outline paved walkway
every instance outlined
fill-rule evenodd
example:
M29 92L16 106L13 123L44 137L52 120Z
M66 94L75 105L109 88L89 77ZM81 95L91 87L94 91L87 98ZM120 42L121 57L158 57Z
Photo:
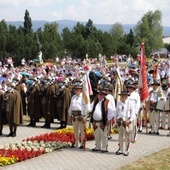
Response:
M165 135L169 132L166 130L160 130L160 134L159 136L142 133L138 135L138 140L136 144L130 144L130 156L126 157L122 155L114 155L118 148L118 135L113 133L112 138L109 142L108 153L95 153L90 150L94 147L94 140L87 142L87 147L86 151L78 149L72 148L66 148L50 153L45 154L35 158L11 165L5 167L1 167L0 169L9 170L57 170L72 170L70 169L85 170L89 169L92 170L113 170L118 169L123 166L135 161L142 157L146 156L163 149L170 147L170 138ZM43 125L43 121L36 124L40 127L32 128L25 125L18 127L17 136L14 138L10 137L6 137L5 135L9 133L9 128L6 126L3 131L4 136L0 137L0 145L17 141L21 141L29 137L37 135L54 131L59 125L57 122L52 124L52 129L45 129L39 128Z

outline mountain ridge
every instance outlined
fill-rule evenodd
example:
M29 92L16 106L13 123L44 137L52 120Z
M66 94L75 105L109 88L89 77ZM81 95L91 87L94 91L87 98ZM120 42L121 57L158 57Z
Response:
M43 30L44 24L49 23L57 22L58 24L58 30L61 35L63 29L67 27L68 27L69 30L72 30L75 25L76 25L78 21L79 22L85 25L87 22L71 20L58 20L54 21L38 20L33 20L32 23L33 26L32 27L33 31L35 31L39 28L41 27ZM96 28L102 30L100 31L104 31L109 32L111 28L114 25L112 24L93 24ZM128 34L131 31L129 30L134 28L136 24L122 24L123 30L124 28L124 33ZM23 26L24 21L6 21L7 25L14 25L18 28L19 26ZM165 37L170 36L170 27L166 26L162 26L163 28L163 36Z

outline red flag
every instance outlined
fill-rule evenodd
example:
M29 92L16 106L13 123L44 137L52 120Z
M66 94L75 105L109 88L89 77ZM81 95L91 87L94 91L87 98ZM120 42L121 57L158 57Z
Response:
M140 67L139 82L140 96L141 102L142 102L146 100L148 98L149 94L148 88L147 77L146 65L144 64L146 64L145 57L145 52L144 43L142 43L141 46L141 54L140 63Z

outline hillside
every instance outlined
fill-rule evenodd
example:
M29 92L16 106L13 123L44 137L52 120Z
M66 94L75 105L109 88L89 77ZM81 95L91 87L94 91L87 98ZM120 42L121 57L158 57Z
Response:
M71 30L72 30L72 29L77 23L77 21L67 20L57 20L59 21L55 21L59 24L59 26L58 30L60 34L64 28L67 27ZM35 32L38 28L42 27L41 28L43 29L44 24L48 22L49 21L38 21L34 20L36 21L32 21L33 27L32 27ZM107 32L111 29L112 25L110 24L94 24L96 28L101 30L103 31L107 31ZM129 33L130 29L133 29L135 25L136 24L122 24L124 31L125 34ZM163 26L163 36L165 37L170 36L170 27L167 27ZM10 24L14 25L18 28L19 26L23 26L23 21L16 21L14 22L7 22L8 26ZM87 23L85 22L79 22L85 24ZM50 21L49 23L51 23Z

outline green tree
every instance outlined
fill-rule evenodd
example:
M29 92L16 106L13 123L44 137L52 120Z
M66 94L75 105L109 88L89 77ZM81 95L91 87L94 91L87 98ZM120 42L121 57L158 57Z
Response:
M0 55L2 58L6 57L6 50L8 38L8 34L9 34L7 25L5 21L6 20L2 20L0 23Z
M113 37L115 41L116 39L116 41L123 37L124 31L121 23L117 22L112 26L112 27L110 31L110 33Z
M98 37L97 35L100 45L101 43L102 51L100 51L100 53L106 55L108 57L109 57L114 54L117 50L117 46L112 36L112 35L107 32L102 32L100 29L98 32Z
M55 58L55 56L59 54L59 53L62 49L62 43L61 38L57 30L58 30L58 24L55 22L51 23L46 23L44 26L44 30L42 34L42 41L44 56L45 59L54 58Z
M130 47L134 46L135 44L135 37L133 32L131 28L129 34L126 35L126 43L130 45Z
M25 34L33 33L32 32L32 21L30 15L29 17L29 13L27 9L25 12L24 21L24 30Z
M158 50L163 47L162 34L162 28L161 24L162 16L161 12L158 10L153 11L155 12L151 11L147 12L137 24L134 29L139 44L144 41L145 43L145 51L146 55L148 55L152 52Z
M164 46L170 53L170 43L165 43Z

